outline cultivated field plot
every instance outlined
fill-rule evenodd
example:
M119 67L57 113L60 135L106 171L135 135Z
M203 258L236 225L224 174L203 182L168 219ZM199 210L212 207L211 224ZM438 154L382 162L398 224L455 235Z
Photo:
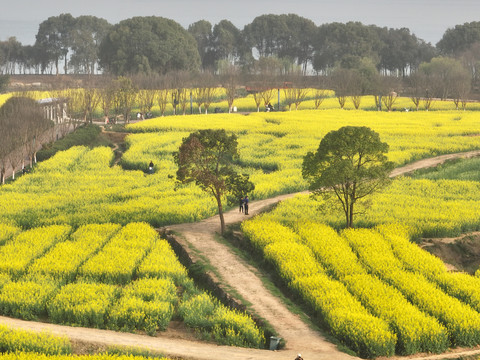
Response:
M321 139L327 132L348 124L369 126L380 133L381 139L390 145L389 158L399 165L419 159L441 154L480 149L480 141L478 135L479 124L477 113L452 111L393 113L363 111L321 110L317 111L295 111L284 113L255 113L247 116L236 114L221 114L167 117L149 120L127 127L129 132L138 132L127 137L128 149L117 166L113 165L114 155L110 148L96 148L92 150L81 147L72 148L38 165L33 173L20 178L14 183L0 188L0 200L1 222L9 221L24 228L55 224L69 224L75 228L83 224L111 222L124 225L133 221L145 221L155 226L196 221L214 215L216 211L215 201L193 185L176 189L174 164L172 154L191 131L208 128L223 128L238 135L240 159L237 165L239 172L248 173L256 187L250 199L264 199L277 195L305 190L307 186L301 175L301 164L306 153L316 149ZM147 176L146 171L150 160L155 163L155 173Z
M405 355L421 352L445 352L449 346L474 346L480 344L480 278L460 273L449 273L441 261L409 241L410 235L406 226L386 225L371 229L348 229L339 234L327 225L309 221L286 222L281 213L274 212L245 222L241 227L252 243L274 267L287 286L315 312L319 322L326 324L333 334L363 357L389 356L395 353Z
M301 165L305 154L316 149L324 134L346 125L368 126L379 133L382 140L390 145L389 158L398 165L437 155L480 149L480 119L475 111L384 112L326 109L271 113L193 115L156 118L128 126L127 149L118 164L114 164L114 154L110 148L73 147L36 166L34 171L0 188L0 292L0 313L27 319L49 319L57 323L153 333L164 329L172 318L181 319L189 326L209 332L208 337L234 345L262 347L266 339L251 319L229 310L195 287L165 241L159 238L152 227L197 221L216 214L215 201L195 186L177 187L172 154L190 132L200 129L224 129L238 136L240 159L235 165L238 171L249 175L256 188L249 196L252 200L305 190L307 186L301 175ZM337 214L318 210L318 203L302 195L279 205L272 213L244 223L243 229L259 252L270 262L294 294L306 302L332 334L364 357L423 352L443 352L450 347L480 345L480 279L474 276L447 272L442 262L422 251L409 240L422 236L447 236L480 229L480 183L476 181L415 179L400 177L372 199L372 206L365 215L357 217L357 226L365 229L341 231L343 218ZM155 174L146 174L149 161L154 162Z
M125 331L143 331L150 335L166 329L173 317L182 320L190 327L223 344L252 347L264 347L265 340L262 332L248 316L225 307L211 296L197 289L166 240L160 239L155 230L146 223L131 223L123 227L119 225L107 223L83 225L74 231L68 225L53 225L20 232L2 225L5 243L0 249L1 259L14 258L15 261L3 260L0 272L0 314L30 320L48 319L53 322L68 325L111 329Z

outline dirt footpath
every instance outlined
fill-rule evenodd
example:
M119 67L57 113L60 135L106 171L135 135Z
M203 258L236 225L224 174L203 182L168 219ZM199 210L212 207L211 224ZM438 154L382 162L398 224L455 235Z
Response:
M257 270L247 264L240 258L230 251L229 247L217 241L215 237L220 230L220 218L216 216L194 224L185 224L170 226L167 229L178 233L177 240L187 249L192 247L205 257L219 275L219 281L224 288L233 288L246 303L251 304L249 309L269 323L286 342L286 349L275 352L268 351L260 358L256 354L254 358L294 359L297 353L301 353L305 359L347 359L352 357L339 351L334 344L329 342L317 331L310 329L308 325L303 322L298 315L294 314L275 296L270 293L257 275ZM262 211L276 202L283 200L294 195L287 195L270 199L250 202L248 217L236 209L225 213L225 223L230 224L240 222Z
M426 159L420 160L409 164L405 166L401 167L395 169L391 172L390 177L394 177L408 173L412 172L419 169L433 167L444 163L445 161L450 160L462 158L470 158L480 156L480 150L475 150L473 151L458 153L448 154Z

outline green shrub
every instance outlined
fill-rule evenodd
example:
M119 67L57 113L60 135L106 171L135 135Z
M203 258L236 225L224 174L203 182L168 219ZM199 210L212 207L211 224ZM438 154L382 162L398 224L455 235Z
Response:
M37 153L37 160L42 161L47 160L58 152L66 150L74 146L82 145L91 147L102 146L109 146L110 144L105 138L100 137L101 129L98 125L87 125L77 129L72 133L68 134L62 139L46 145Z

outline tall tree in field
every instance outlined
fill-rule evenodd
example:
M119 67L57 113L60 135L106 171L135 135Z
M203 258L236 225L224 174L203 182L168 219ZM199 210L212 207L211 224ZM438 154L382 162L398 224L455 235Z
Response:
M212 27L211 23L205 20L201 20L192 24L188 27L188 31L195 39L197 43L197 47L200 57L203 70L213 69L215 60L214 50L211 43L212 39Z
M347 229L352 227L355 213L356 205L367 206L367 197L381 188L389 181L389 174L393 167L393 163L387 160L386 154L388 150L388 144L380 141L379 134L367 127L344 126L338 130L329 132L321 141L316 153L310 152L303 159L302 174L309 184L309 188L315 196L321 195L329 204L331 199L335 203L340 204L345 216Z
M98 61L99 49L100 44L111 26L106 20L88 15L90 16L81 16L76 19L75 25L71 32L71 45L73 52L70 58L70 65L72 65L75 73L83 73L91 75L95 73L95 69Z
M236 66L229 63L225 63L221 70L221 77L223 86L225 90L229 111L230 114L233 110L233 104L235 100L238 95L237 92L237 88L239 84L240 71Z
M282 15L285 19L285 23L290 31L289 35L289 39L283 50L279 55L281 57L286 57L292 60L295 60L298 65L301 65L303 74L306 74L308 64L313 60L313 46L314 38L316 34L317 28L313 21L294 14Z
M178 167L177 174L177 181L183 184L194 182L204 191L213 195L217 202L219 215L221 224L221 234L225 233L225 224L222 200L231 193L237 195L242 191L252 191L254 187L247 175L240 175L236 173L233 167L233 161L239 157L237 146L237 137L234 135L227 135L225 130L209 130L200 130L184 138L178 152L173 153L174 160Z
M6 41L0 41L0 69L2 73L7 74L14 74L17 66L21 60L22 52L22 45L15 37L11 37Z
M437 57L432 59L429 63L422 63L419 68L419 72L425 75L428 83L429 89L433 96L443 99L454 98L457 96L457 89L463 87L469 87L471 80L467 69L465 69L460 61L451 58L441 57Z
M137 96L137 90L131 78L124 77L120 76L114 81L115 85L115 90L114 103L117 110L119 112L123 115L125 124L129 123L131 111L135 103Z
M465 23L461 25L457 25L453 28L450 28L446 30L441 40L435 45L442 55L457 56L472 47L471 46L480 41L480 22L474 21L475 22Z
M103 86L98 89L99 99L99 104L103 114L106 123L108 122L110 113L113 107L114 100L115 96L115 88L114 84L112 80L107 78L107 80L103 82Z
M38 32L36 36L36 44L47 52L49 58L54 60L56 71L57 76L59 72L59 60L63 58L65 62L64 67L64 72L67 73L67 63L68 53L71 46L71 35L75 25L75 19L72 15L67 13L68 14L62 14L58 16L53 16L44 21L40 24Z
M241 42L241 34L240 30L235 27L230 21L226 20L222 20L217 24L213 27L212 38L212 45L214 50L215 56L215 61L217 62L221 60L227 60L229 63L234 64L236 59L238 59L239 51L238 47Z
M287 25L285 22L285 18L279 15L267 14L269 15L262 15L257 17L249 24L245 26L243 31L246 41L251 48L255 48L260 57L268 57L273 55L278 56L286 40L291 35Z
M148 17L135 17L124 20L112 27L101 43L99 51L100 64L107 72L117 75L135 74L140 73L146 74L157 73L165 74L170 71L179 70L193 71L200 67L200 58L195 39L179 24L172 20L160 17L150 16Z

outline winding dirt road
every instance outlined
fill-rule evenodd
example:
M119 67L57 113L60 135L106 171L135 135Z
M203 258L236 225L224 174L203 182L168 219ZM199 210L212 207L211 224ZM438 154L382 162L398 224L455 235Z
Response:
M261 281L256 270L232 252L229 247L216 240L220 225L218 215L200 222L168 226L166 230L170 230L177 234L176 239L187 249L193 249L207 259L210 265L214 266L221 286L234 289L249 306L249 310L269 322L286 342L286 348L278 351L260 350L223 346L163 336L152 337L141 335L104 330L65 326L0 317L0 323L13 327L37 331L47 330L53 334L66 336L75 341L103 345L134 346L160 352L165 355L174 358L206 360L235 360L246 359L265 360L294 359L299 351L306 360L334 360L353 359L355 358L339 350L319 332L310 328L299 316L290 312L286 305L270 292ZM467 157L480 156L480 150L463 153L446 155L419 161L394 170L390 176L398 176L422 168L435 166L449 159ZM237 223L265 210L271 205L295 195L291 194L264 200L251 202L248 216L240 213L235 209L224 214L226 224ZM410 357L416 360L439 359L457 357L456 352L447 354ZM457 350L459 356L479 354L480 350Z

